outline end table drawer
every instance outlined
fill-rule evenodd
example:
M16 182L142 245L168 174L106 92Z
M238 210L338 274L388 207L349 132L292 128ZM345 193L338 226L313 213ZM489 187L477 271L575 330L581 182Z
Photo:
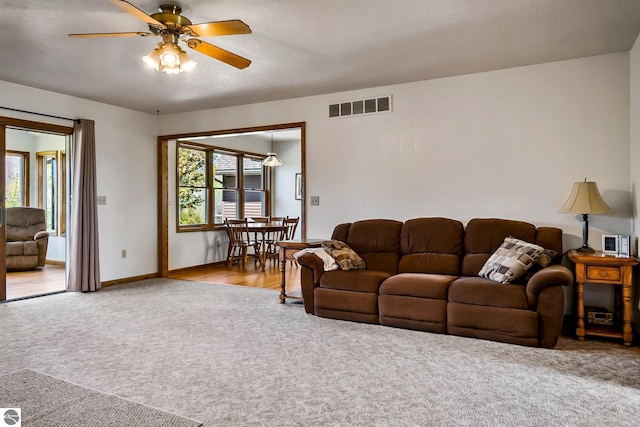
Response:
M587 279L597 280L601 280L620 281L621 277L621 273L619 268L612 267L592 266L586 266L586 273Z

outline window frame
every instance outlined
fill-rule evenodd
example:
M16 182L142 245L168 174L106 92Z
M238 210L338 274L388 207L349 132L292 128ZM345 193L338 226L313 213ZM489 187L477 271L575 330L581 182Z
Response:
M15 150L6 150L5 155L5 165L6 163L6 156L22 157L22 190L21 188L23 202L22 206L30 206L30 152L21 151ZM5 195L5 200L8 200L6 194ZM7 190L5 187L5 192Z
M45 158L50 158L55 160L55 190L54 188L55 219L56 225L53 230L47 230L51 235L62 236L66 235L66 164L66 152L63 150L49 150L45 151L36 152L38 185L37 186L37 207L47 210L44 204L44 176Z
M215 187L215 173L212 167L215 153L218 153L235 157L236 161L236 187L221 187L228 190L237 192L236 209L236 218L245 218L245 192L250 191L254 192L258 191L264 194L263 208L265 216L269 216L271 211L271 185L272 181L270 168L262 166L262 189L244 188L245 180L244 159L261 160L266 156L262 154L196 143L191 141L184 141L176 140L175 160L175 171L176 177L175 194L176 200L175 207L176 232L212 231L224 229L224 222L216 223L215 211L216 207L215 197L216 189L220 190L220 187ZM192 187L206 189L207 220L204 224L190 225L180 225L180 189L186 187L180 185L179 161L181 148L196 150L205 152L206 161L205 168L205 187Z

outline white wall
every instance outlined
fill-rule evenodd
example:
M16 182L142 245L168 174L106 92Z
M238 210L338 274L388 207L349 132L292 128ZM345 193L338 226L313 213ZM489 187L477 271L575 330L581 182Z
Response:
M97 193L107 197L107 205L98 207L100 249L101 281L107 281L157 272L157 186L156 155L157 117L151 115L65 95L0 81L0 106L71 118L86 118L96 121ZM0 109L0 115L67 126L72 126L71 122L9 111ZM127 259L121 259L121 249L127 249Z
M631 233L629 142L629 53L618 53L595 57L342 93L165 116L159 125L161 134L254 126L285 122L306 121L307 196L320 195L320 207L308 207L308 236L328 236L337 223L367 218L384 217L402 220L413 217L441 215L467 221L474 217L500 217L524 220L540 225L552 225L565 229L565 247L577 247L581 241L581 225L578 216L557 213L569 194L573 183L587 178L596 181L606 201L617 213L612 215L592 216L590 244L599 249L601 233ZM393 94L393 113L352 118L327 119L327 106L337 101L387 94Z
M299 138L297 141L283 141L275 144L275 150L278 156L283 162L282 166L275 168L274 173L274 198L273 203L274 209L273 216L288 217L301 217L301 201L295 199L295 184L296 174L301 172L301 142ZM296 231L296 238L301 238L301 227L299 225Z

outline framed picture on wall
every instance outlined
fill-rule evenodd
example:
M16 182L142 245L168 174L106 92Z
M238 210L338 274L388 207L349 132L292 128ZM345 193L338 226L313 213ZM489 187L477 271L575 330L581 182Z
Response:
M295 199L298 200L302 200L302 174L300 173L296 173L295 176Z

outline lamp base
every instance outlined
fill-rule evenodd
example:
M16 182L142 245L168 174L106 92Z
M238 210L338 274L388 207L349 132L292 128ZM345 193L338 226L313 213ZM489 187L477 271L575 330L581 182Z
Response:
M575 250L579 251L577 252L581 252L592 253L596 251L592 248L588 246L585 245Z

